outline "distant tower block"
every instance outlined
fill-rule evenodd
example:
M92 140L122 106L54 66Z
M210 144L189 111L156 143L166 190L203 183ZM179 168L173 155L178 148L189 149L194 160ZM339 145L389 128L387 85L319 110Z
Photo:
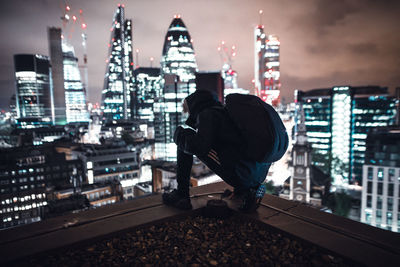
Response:
M163 96L155 105L155 114L156 142L160 143L165 149L159 148L160 154L166 154L168 159L174 160L176 157L176 147L173 141L173 135L177 126L184 123L186 119L182 114L182 104L183 99L196 90L195 77L197 70L197 65L191 37L185 25L178 14L170 24L166 35L162 53L161 64L161 75L164 81Z
M52 27L48 29L49 46L52 70L52 76L54 92L54 100L55 120L56 124L64 124L74 122L85 122L89 121L89 115L86 106L86 98L85 89L82 83L81 77L78 65L78 58L76 58L73 46L68 44L67 40L62 38L61 29Z
M18 122L18 126L22 128L39 127L45 124L53 124L54 120L54 115L52 94L50 64L48 57L40 55L22 54L14 55L16 86L16 106Z
M254 78L256 94L266 102L276 106L280 103L280 90L281 86L280 79L280 41L276 35L266 35L264 32L264 26L260 24L255 29L254 35L255 37L255 78Z
M111 34L108 57L106 60L106 69L104 85L102 93L102 101L103 119L107 122L123 119L126 120L131 118L130 102L134 87L133 72L132 41L132 24L131 20L125 20L124 7L123 5L119 5L114 15L112 26L110 30Z

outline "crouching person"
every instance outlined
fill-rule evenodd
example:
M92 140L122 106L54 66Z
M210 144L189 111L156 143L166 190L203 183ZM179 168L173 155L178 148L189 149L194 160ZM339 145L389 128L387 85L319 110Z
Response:
M202 90L198 90L187 97L184 101L184 111L188 112L189 116L186 122L187 127L179 126L176 130L174 136L174 141L177 145L177 178L178 188L172 192L163 194L163 203L182 209L192 209L189 193L190 177L193 160L193 155L195 155L228 184L234 188L234 192L226 192L232 197L238 198L240 203L239 209L245 211L253 211L257 208L264 194L262 190L262 184L266 177L271 163L265 162L260 162L248 158L245 153L246 145L243 134L232 119L232 115L228 111L217 99L215 95L208 91Z

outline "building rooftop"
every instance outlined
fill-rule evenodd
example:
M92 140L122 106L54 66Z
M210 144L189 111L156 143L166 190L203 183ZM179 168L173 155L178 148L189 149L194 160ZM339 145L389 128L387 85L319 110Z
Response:
M219 199L223 190L229 186L223 183L217 183L191 189L194 211L182 211L163 205L159 194L54 218L45 221L6 230L0 231L0 262L13 265L28 264L52 264L54 259L70 263L80 259L79 264L92 260L90 264L121 264L123 259L131 259L124 263L170 263L171 258L175 264L193 263L201 265L230 264L288 264L299 264L304 260L316 266L341 265L393 266L400 261L400 234L376 228L335 215L322 212L304 204L283 199L270 195L266 195L256 213L244 214L236 211L233 202L228 201L228 205L231 209L231 216L225 219L213 219L200 216L208 200ZM166 255L163 250L164 244L175 244ZM158 254L146 247L159 243ZM222 244L226 239L230 240L229 247ZM197 241L202 236L210 239ZM198 242L198 246L189 245ZM201 234L195 229L202 229ZM194 238L189 243L188 238Z

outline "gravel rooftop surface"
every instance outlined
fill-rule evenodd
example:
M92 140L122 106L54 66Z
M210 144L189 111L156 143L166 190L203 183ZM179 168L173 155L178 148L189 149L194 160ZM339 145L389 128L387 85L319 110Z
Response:
M164 266L255 266L354 266L351 262L339 257L335 257L316 247L307 243L278 233L269 229L262 223L238 216L233 216L224 220L194 216L138 228L85 246L71 247L42 255L38 255L23 262L17 262L11 265L48 266L119 266L123 265L134 266L151 266L155 265Z

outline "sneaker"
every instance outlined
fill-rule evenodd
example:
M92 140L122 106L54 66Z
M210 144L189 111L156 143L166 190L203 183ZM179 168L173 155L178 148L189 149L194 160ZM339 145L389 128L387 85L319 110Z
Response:
M262 184L256 188L251 188L246 191L243 196L241 205L239 206L239 210L243 211L244 212L254 212L259 207L266 190L265 184Z
M233 191L233 193L231 190L227 189L226 188L223 194L222 192L221 199L225 198L230 200L234 200L241 199L245 191L235 188Z
M169 193L163 193L162 197L163 201L164 204L175 207L179 209L185 210L189 210L192 209L191 201L189 196L182 196L176 189Z

